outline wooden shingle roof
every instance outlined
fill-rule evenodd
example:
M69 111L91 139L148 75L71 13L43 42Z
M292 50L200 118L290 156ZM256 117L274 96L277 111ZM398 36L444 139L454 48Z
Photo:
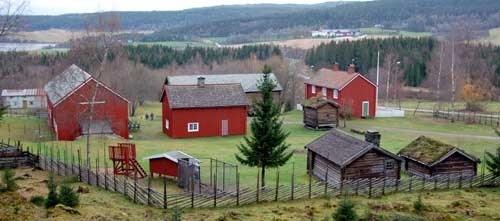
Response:
M55 77L44 86L44 89L47 94L48 99L54 104L58 103L62 99L71 92L77 88L89 79L91 78L91 75L81 69L77 66L73 64L68 68L60 74Z
M348 165L355 160L360 157L367 152L371 150L375 150L385 154L397 160L401 160L398 156L371 143L356 138L338 130L332 129L322 136L315 140L305 146L307 149L312 151L324 157L330 161L338 165L342 168Z
M475 162L479 162L479 160L473 156L466 153L462 150L452 145L424 136L420 136L405 147L399 151L399 155L403 157L408 158L429 166L432 166L442 161L450 156L455 153L458 153L466 157Z
M239 106L244 106L248 105L247 99L242 87L240 84L206 84L202 87L195 85L165 85L162 97L166 95L170 108L174 109L179 108L197 108L216 107Z

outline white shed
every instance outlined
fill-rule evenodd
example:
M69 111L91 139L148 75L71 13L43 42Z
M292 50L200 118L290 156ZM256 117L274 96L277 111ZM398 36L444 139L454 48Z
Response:
M1 93L1 99L3 106L7 106L11 109L45 109L47 105L46 104L46 93L41 89L4 89Z

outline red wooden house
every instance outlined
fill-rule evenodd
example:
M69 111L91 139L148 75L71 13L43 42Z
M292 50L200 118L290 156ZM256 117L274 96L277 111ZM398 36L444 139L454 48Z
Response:
M321 95L338 103L346 110L350 110L353 117L375 117L376 107L376 97L377 85L375 84L359 73L355 72L355 66L351 64L347 69L347 71L341 71L338 64L335 64L333 69L320 69L313 78L310 79L305 82L305 99Z
M44 89L47 94L48 119L49 125L53 130L55 135L58 140L73 140L82 135L89 134L115 134L128 139L128 100L118 94L102 83L95 79L89 74L75 65L72 65L59 75L55 77L45 85Z
M196 137L239 135L246 133L247 115L247 100L241 84L205 84L204 78L199 77L197 85L164 85L161 98L162 106L163 132L173 138Z

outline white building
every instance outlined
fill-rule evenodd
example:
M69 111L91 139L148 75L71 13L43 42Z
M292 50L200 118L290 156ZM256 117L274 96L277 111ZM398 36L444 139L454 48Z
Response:
M7 106L11 109L45 109L47 105L46 104L46 95L43 89L3 89L1 95L1 99L3 106Z
M361 32L359 30L349 29L321 29L323 30L312 31L311 33L312 37L321 37L328 38L347 37L356 37L361 36Z

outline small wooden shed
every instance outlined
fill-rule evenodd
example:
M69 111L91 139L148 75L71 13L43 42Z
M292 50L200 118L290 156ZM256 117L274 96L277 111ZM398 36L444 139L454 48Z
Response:
M458 177L459 176L468 177L476 175L477 165L480 161L480 160L473 156L454 146L433 139L425 136L420 136L405 147L400 150L399 154L404 160L404 167L409 174L424 177L432 177L441 175Z
M334 185L339 183L343 180L351 180L369 178L380 178L399 179L400 175L400 165L401 159L394 154L369 142L358 139L336 129L332 129L321 137L306 145L307 152L308 172L322 180L327 180L327 182Z
M338 104L332 100L330 100L325 97L318 96L307 99L303 105L303 122L306 127L316 129L337 127L339 120L339 104Z
M199 165L199 160L181 151L170 151L164 153L153 155L144 159L149 159L150 171L151 177L154 177L154 174L173 177L179 177L179 161L185 161L190 162L194 165Z

